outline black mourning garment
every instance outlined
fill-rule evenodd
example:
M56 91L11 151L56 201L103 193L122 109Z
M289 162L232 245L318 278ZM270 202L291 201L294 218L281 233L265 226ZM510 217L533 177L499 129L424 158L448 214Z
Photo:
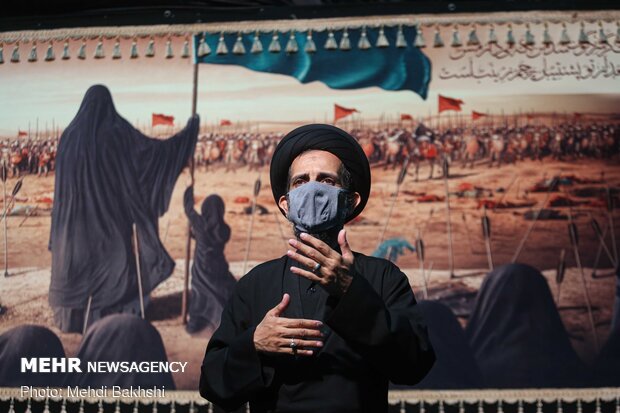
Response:
M201 370L200 392L203 397L228 410L232 410L249 400L253 413L266 412L320 412L324 413L369 412L387 412L388 380L402 384L414 384L420 381L431 368L435 359L423 319L406 276L389 261L355 253L353 281L344 296L339 299L329 296L321 287L312 288L309 282L290 272L290 266L295 264L287 256L258 265L239 281L231 298L223 312L220 326L209 342ZM316 319L324 321L324 346L311 357L257 353L253 343L253 332L267 312L281 301L283 293L290 294L291 300L282 317Z
M0 387L8 387L31 386L39 387L50 386L58 386L64 379L64 373L21 372L21 358L65 358L65 353L61 341L52 331L42 326L30 325L20 325L0 334Z
M620 329L617 328L611 331L609 336L605 344L601 350L595 361L594 368L595 385L597 386L620 387Z
M556 307L546 280L537 269L523 264L509 264L497 268L488 274L481 286L466 331L470 345L474 352L487 386L494 388L520 388L571 387L584 385L588 377L585 367L573 349Z
M193 209L193 187L188 187L184 195L184 207L191 225L191 231L196 241L193 265L191 272L191 292L189 310L190 321L187 326L187 332L192 333L199 331L208 326L218 328L222 311L233 290L236 280L230 272L228 264L224 255L224 248L230 238L231 232L230 228L224 221L225 206L222 198L217 195L210 195L203 202L200 215Z
M88 362L107 361L130 362L167 362L167 355L159 332L147 321L137 316L128 314L116 314L104 317L90 326L84 336L79 348L77 356L81 361L81 366L86 366ZM69 375L67 384L71 386L87 387L118 386L125 388L140 386L144 388L163 387L167 390L175 390L174 381L170 372L159 372L155 373L145 372L87 372L84 368L82 373L74 373Z
M434 301L420 301L417 306L428 326L430 340L436 355L437 359L433 367L423 380L413 387L417 389L466 389L483 387L482 375L476 361L472 350L467 342L464 331L451 309L444 304Z
M198 117L191 118L184 130L165 140L150 138L138 131L116 112L110 93L105 86L97 85L88 89L77 114L61 136L57 154L54 197L49 248L52 253L52 273L48 300L54 311L55 321L61 330L68 332L81 332L88 300L92 296L90 322L109 313L129 311L138 298L137 270L132 243L132 225L136 223L139 242L143 293L146 296L173 272L174 262L163 247L158 234L158 219L168 208L172 191L178 176L191 157L196 143L199 121Z

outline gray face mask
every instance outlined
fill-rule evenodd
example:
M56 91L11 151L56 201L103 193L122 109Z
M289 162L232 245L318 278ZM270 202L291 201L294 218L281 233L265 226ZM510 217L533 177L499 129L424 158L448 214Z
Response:
M290 191L287 195L289 209L287 217L293 223L298 231L314 234L336 227L343 227L347 215L346 196L349 192L344 189L315 181L310 181Z

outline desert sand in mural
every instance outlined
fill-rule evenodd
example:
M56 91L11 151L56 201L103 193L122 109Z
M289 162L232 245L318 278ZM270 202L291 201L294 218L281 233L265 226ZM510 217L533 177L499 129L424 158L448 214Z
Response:
M404 238L414 245L419 228L426 247L426 267L432 266L428 287L428 298L440 299L451 306L464 325L488 265L480 221L483 211L472 192L489 199L530 206L488 210L492 232L491 245L495 266L510 262L519 243L532 221L524 218L526 212L540 207L546 197L546 192L536 193L529 191L538 181L558 175L577 177L583 181L560 187L571 192L570 198L585 203L570 208L579 232L580 256L591 301L599 342L604 342L610 326L615 282L605 252L601 256L597 278L592 278L592 269L599 244L589 222L593 216L605 230L608 220L603 207L584 204L596 197L575 198L572 191L578 189L587 194L592 187L620 186L620 168L615 161L584 159L570 162L558 162L548 158L541 162L528 160L512 165L490 168L483 162L470 169L455 163L450 172L449 192L461 192L463 196L450 196L455 276L450 278L448 267L448 245L444 180L439 178L427 180L427 165L422 166L419 183L409 174L401 186L384 238ZM17 205L39 205L32 217L10 216L8 220L9 278L0 277L0 301L8 310L0 318L0 332L24 323L45 325L58 333L69 356L75 355L81 338L79 334L62 334L52 324L52 312L47 301L51 256L47 249L50 225L50 199L53 195L54 176L45 177L25 176ZM286 239L291 236L290 227L275 206L268 181L268 167L250 173L245 166L227 174L222 167L207 171L199 168L196 172L196 207L209 193L218 193L226 202L226 219L232 229L232 238L226 248L226 255L236 276L241 276L250 216L243 210L249 207L255 180L260 176L263 186L256 202L268 212L254 216L248 268L259 262L281 256L286 252ZM160 219L160 236L177 265L173 275L153 292L148 317L161 333L170 361L188 361L189 373L174 376L178 389L196 389L198 382L200 364L211 332L205 332L199 337L189 337L181 323L181 294L183 285L187 223L182 206L182 195L189 177L186 170L178 180L168 213ZM586 360L596 354L585 303L580 272L576 266L567 230L568 220L538 220L518 260L543 270L553 293L557 298L555 270L562 247L566 250L568 270L561 288L560 313L576 349ZM370 255L377 247L393 200L398 171L374 166L371 198L361 218L348 226L349 240L354 250ZM423 298L422 282L416 253L407 251L396 263L408 274L418 299ZM616 210L614 233L620 238L620 217ZM556 211L568 216L569 207L554 207ZM7 189L13 188L15 180L9 179ZM600 182L603 170L605 183ZM586 184L583 180L599 181ZM610 235L605 242L611 245ZM433 199L437 202L420 202Z

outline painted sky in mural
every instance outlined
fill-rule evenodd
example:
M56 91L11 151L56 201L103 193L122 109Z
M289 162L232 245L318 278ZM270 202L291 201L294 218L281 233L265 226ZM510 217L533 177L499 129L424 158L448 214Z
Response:
M408 113L418 117L437 113L437 94L450 95L458 89L458 98L465 100L464 113L473 110L486 113L561 112L614 113L620 105L620 89L608 87L620 76L620 44L616 38L616 26L610 23L602 26L607 42L600 42L599 27L591 23L584 31L590 40L589 44L581 45L577 42L580 32L579 24L567 25L566 30L572 41L569 45L561 45L562 27L559 23L549 25L547 33L554 42L552 47L543 44L545 26L535 25L529 29L536 43L531 46L524 44L528 28L518 24L511 29L517 45L507 48L508 26L494 27L497 44L489 44L490 26L480 26L475 31L483 47L468 46L473 27L460 27L458 33L462 47L451 47L455 32L453 27L441 27L439 33L446 47L432 48L436 28L424 26L423 35L428 46L423 50L433 64L430 91L427 101L410 91L388 92L375 87L357 90L333 90L318 82L303 85L288 76L259 73L236 66L200 65L198 110L204 122L218 124L220 119L238 121L306 121L331 122L334 103L356 108L365 119ZM94 83L106 84L113 93L118 110L132 123L147 125L153 112L174 115L179 126L190 115L192 86L192 61L179 57L184 37L172 38L176 58L165 59L163 53L165 38L158 41L155 58L128 59L130 39L122 39L123 59L110 59L114 39L104 40L105 59L92 59L96 39L87 44L88 59L75 59L80 43L71 42L72 59L43 62L46 45L38 45L39 62L29 63L26 57L32 45L22 44L20 63L8 63L8 55L0 69L0 135L15 136L18 129L34 128L38 117L40 128L66 125L74 116L85 90ZM145 51L148 39L138 39L139 50ZM60 54L61 44L56 44L56 53ZM5 55L11 50L7 44Z

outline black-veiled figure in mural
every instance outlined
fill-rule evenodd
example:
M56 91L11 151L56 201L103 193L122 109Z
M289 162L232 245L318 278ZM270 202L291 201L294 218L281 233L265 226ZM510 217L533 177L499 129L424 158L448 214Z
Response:
M137 227L143 293L146 297L157 285L172 273L175 264L160 241L158 233L158 219L168 208L173 188L178 177L192 155L196 142L199 123L198 117L191 118L184 129L168 139L162 140L151 138L141 133L116 112L110 93L105 86L97 85L88 89L77 114L61 136L57 156L54 200L49 248L52 253L52 272L49 301L54 311L55 322L63 332L82 332L85 312L91 296L89 322L111 313L124 312L137 312L139 300L137 270L132 244L133 223Z
M462 389L483 387L482 375L473 354L472 350L467 342L464 331L451 309L442 303L431 301L420 301L417 306L428 325L429 337L436 354L437 360L433 367L423 380L413 387L420 389Z
M547 281L537 269L523 264L509 264L497 268L485 278L479 291L473 311L466 329L466 333L487 385L502 388L565 387L581 386L587 384L590 378L589 372L577 355L572 346L553 299Z
M191 273L191 292L189 310L189 321L185 329L190 333L196 333L208 327L214 329L219 326L222 311L234 288L236 281L229 270L229 266L224 254L224 249L231 236L231 230L224 220L225 206L224 202L220 196L214 194L209 196L203 201L200 215L194 209L194 200L193 185L186 189L184 196L184 208L191 225L191 232L196 241L194 257Z
M0 387L8 387L31 386L39 387L46 386L56 386L64 380L64 373L45 373L25 371L21 373L21 358L65 358L65 353L61 341L52 331L42 326L30 325L21 325L4 332L0 336Z
M620 262L616 266L616 277L615 294L613 307L612 322L612 330L620 331Z
M601 386L620 387L620 265L616 269L616 292L611 330L609 335L594 364L594 375L596 379L596 385Z
M151 362L164 362L168 361L163 341L157 329L148 322L135 315L127 314L114 314L101 319L91 325L84 336L78 350L77 356L81 361L81 366L86 366L90 362L127 362L129 368L132 363ZM150 372L144 372L130 371L88 372L84 367L82 373L67 374L67 385L72 386L100 388L104 386L118 386L122 388L126 388L139 386L143 388L163 387L167 390L175 390L175 385L170 371Z

